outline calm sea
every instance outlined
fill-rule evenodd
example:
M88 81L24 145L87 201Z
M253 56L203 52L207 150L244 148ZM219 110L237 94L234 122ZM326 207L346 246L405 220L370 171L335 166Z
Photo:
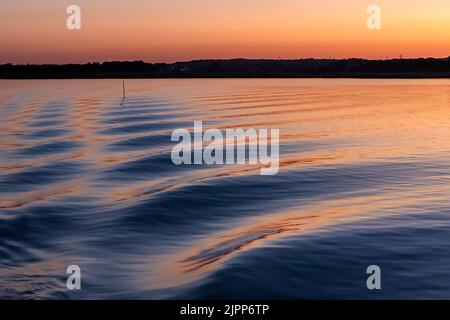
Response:
M363 298L450 298L450 80L385 80L210 79L206 80L126 80L128 98L122 103L122 80L0 81L0 298L64 298L68 299L131 298L149 299L178 298ZM194 120L203 121L204 128L276 128L280 130L280 172L273 176L261 176L258 167L248 165L176 166L171 162L171 132L179 128L192 129ZM66 289L66 267L77 264L81 269L82 290L70 291ZM368 290L366 268L377 264L381 269L382 290Z

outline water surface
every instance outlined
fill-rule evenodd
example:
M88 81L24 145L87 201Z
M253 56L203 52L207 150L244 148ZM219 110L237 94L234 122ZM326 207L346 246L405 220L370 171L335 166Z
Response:
M385 80L209 79L205 80L127 80L127 100L121 101L121 80L0 81L0 298L64 298L68 299L131 298L149 299L182 298L450 298L450 80ZM258 166L229 165L219 166L174 166L170 160L172 130L179 128L192 128L194 120L202 120L205 128L280 128L280 172L274 176L260 176ZM79 265L82 270L82 291L67 291L65 270L68 265ZM382 291L369 291L366 286L366 267L376 264L382 268Z

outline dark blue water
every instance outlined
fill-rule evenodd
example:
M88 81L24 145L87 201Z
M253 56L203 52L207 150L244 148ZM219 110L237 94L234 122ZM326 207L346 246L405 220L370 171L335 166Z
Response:
M450 80L260 80L127 80L128 98L122 103L120 80L0 81L0 297L14 299L62 298L66 299L133 298L145 299L248 298L365 299L450 298ZM276 128L280 130L280 172L273 176L261 176L258 165L175 166L171 160L171 131L180 128L192 129L194 120L203 121L204 128ZM82 270L82 290L72 292L66 288L66 267L77 264ZM368 290L366 268L377 264L381 269L382 290Z

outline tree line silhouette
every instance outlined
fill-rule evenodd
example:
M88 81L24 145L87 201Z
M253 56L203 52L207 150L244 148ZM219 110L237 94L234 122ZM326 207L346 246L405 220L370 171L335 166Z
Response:
M384 78L450 78L450 57L444 58L394 59L384 60L350 59L308 59L286 60L254 59L206 60L199 60L171 63L147 63L143 61L117 61L98 63L55 65L57 64L28 64L20 65L6 64L0 65L0 78L8 79L91 78L193 78L204 77L208 78L235 77L265 78L272 77L302 78L315 77Z

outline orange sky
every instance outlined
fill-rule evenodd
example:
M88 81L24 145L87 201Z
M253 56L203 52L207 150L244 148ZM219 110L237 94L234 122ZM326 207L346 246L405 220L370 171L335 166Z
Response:
M41 0L37 1L21 0L2 0L0 15L0 63L73 63L112 60L144 60L149 62L187 60L204 58L229 58L244 57L249 58L364 57L369 58L396 57L401 54L405 57L445 57L450 55L450 0L221 0ZM366 8L372 4L378 4L382 10L382 31L369 31L366 26ZM66 28L66 7L71 4L78 4L82 10L82 30L72 31Z

